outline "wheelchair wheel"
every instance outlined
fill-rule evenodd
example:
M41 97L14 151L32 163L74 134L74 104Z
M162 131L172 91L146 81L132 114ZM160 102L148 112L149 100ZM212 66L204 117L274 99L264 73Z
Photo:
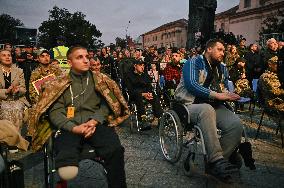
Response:
M130 118L130 131L131 133L138 132L139 128L139 124L138 119L136 106L135 104L131 104L130 107L130 113L131 111Z
M162 115L159 127L159 134L161 149L164 156L166 160L172 163L176 162L180 159L182 151L183 137L183 129L181 125L181 123L178 116L175 111L171 110L164 112L163 117Z
M56 178L54 176L56 171L55 168L55 163L54 158L55 158L54 154L53 141L52 135L49 139L47 143L45 144L44 149L44 165L45 183L45 187L50 188L54 188L55 183L54 179Z

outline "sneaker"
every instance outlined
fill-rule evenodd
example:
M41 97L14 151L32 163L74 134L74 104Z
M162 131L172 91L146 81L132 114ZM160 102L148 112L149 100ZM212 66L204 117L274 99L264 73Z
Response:
M232 174L238 172L238 168L234 165L233 165L223 158L220 159L212 163L208 163L206 166L205 172L213 176L219 180L220 180L226 183L231 183L232 181Z

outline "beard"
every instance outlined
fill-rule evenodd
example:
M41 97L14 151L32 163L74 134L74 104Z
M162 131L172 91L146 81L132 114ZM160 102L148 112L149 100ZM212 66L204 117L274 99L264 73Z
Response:
M218 66L216 65L220 64L221 61L216 60L212 60L211 65L214 66Z

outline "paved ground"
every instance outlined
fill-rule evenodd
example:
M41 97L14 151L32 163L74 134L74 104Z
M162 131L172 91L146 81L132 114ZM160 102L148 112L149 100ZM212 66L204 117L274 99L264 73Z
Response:
M202 161L200 160L196 172L191 178L184 175L181 165L185 156L183 155L180 161L173 165L164 160L160 148L157 129L152 130L142 135L138 134L130 134L129 128L124 126L117 131L119 135L122 143L125 148L125 165L128 187L168 187L170 188L175 187L179 188L196 187L284 187L284 151L281 147L281 142L279 134L276 137L275 133L276 125L266 117L264 123L259 139L250 139L253 146L254 155L257 169L252 171L243 166L240 171L239 176L235 178L234 184L225 184L218 181L211 177L204 174ZM25 182L26 188L36 188L43 187L43 170L42 155L38 153L28 157L16 155L24 161L26 169L25 172ZM95 174L83 172L80 172L80 177L86 180L90 181L90 177L95 177L95 183L89 183L79 184L77 179L71 183L72 187L107 187L103 170L100 166L89 161L83 161L82 165L84 169L89 169L94 168L98 169ZM253 118L254 123L251 124L249 118L246 113L240 115L245 125L249 129L247 130L249 138L254 138L257 126L256 122L260 120L260 113L258 110ZM202 157L200 155L198 159Z

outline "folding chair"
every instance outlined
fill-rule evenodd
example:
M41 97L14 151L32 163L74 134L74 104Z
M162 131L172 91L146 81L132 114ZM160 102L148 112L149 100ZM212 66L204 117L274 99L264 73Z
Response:
M255 137L255 139L257 139L260 129L261 128L264 115L265 114L266 114L270 117L274 117L271 119L277 119L277 122L276 135L278 134L278 130L280 131L282 144L282 148L284 148L283 129L282 131L281 123L283 120L283 114L278 110L274 110L270 108L265 105L265 101L263 99L261 91L258 88L257 91L259 105L262 109L261 117L260 120Z

